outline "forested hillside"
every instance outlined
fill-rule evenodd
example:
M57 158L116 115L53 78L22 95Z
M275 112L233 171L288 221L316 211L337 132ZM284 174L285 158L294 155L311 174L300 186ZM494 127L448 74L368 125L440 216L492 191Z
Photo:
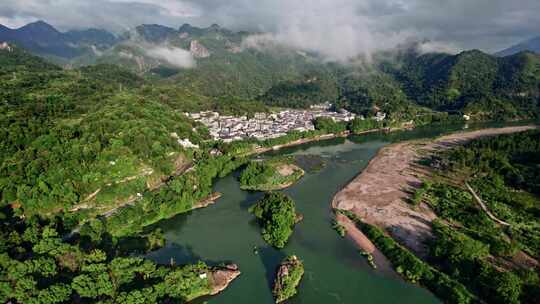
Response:
M417 104L441 111L459 111L469 114L478 119L517 119L537 116L540 92L540 56L532 53L520 53L509 57L499 58L477 51L468 51L454 56L442 54L428 54L422 55L408 54L400 58L401 65L387 64L384 68L401 83L408 97Z
M131 199L135 193L151 188L189 162L191 156L178 145L175 138L187 138L198 144L206 131L196 132L199 127L167 105L136 93L136 88L145 82L138 77L115 66L98 66L66 71L49 64L18 49L12 51L0 51L1 107L0 118L2 142L0 148L1 173L0 188L2 205L10 204L24 210L25 214L48 214L75 209L86 209L99 213Z
M207 165L200 163L196 170L169 184L168 179L183 173L192 166L195 152L182 148L177 141L180 137L198 144L206 135L206 130L178 112L176 107L189 95L181 93L173 102L167 102L148 81L117 66L99 65L72 70L64 70L16 47L0 50L0 203L0 301L19 303L149 303L178 301L184 302L217 292L212 277L215 271L227 271L233 279L240 273L236 270L211 267L202 262L191 265L162 265L134 256L164 246L164 238L159 230L133 236L145 226L172 215L193 209L193 205L210 194L212 178L218 175L227 163L233 170L236 163L217 159ZM211 159L208 154L200 159Z

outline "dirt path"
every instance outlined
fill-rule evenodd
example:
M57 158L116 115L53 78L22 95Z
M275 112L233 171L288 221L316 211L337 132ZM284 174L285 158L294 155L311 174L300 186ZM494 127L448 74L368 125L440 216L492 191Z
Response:
M420 256L424 256L428 253L425 241L432 237L431 228L431 223L436 217L433 211L425 204L421 204L413 209L406 201L409 196L410 191L421 184L421 178L427 174L415 164L420 158L434 152L448 149L452 147L481 137L520 132L536 128L536 126L523 126L480 130L476 131L455 133L430 141L413 141L394 144L383 148L370 162L367 168L348 185L335 196L332 203L332 208L352 211L365 222L379 227L386 231L394 238Z
M494 221L504 226L510 226L510 224L499 219L494 215L493 215L484 203L471 186L467 183L465 183L466 186L482 209L486 214L486 215Z

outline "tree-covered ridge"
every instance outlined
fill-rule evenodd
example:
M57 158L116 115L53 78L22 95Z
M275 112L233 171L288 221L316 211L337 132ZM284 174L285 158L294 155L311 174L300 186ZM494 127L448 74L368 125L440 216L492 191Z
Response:
M262 228L262 235L264 240L271 245L277 248L284 248L293 231L294 226L297 220L297 216L294 201L286 195L279 192L270 192L265 195L263 199L258 202L248 210L253 213L258 220Z
M521 133L477 140L437 156L431 162L436 169L434 177L416 192L413 202L424 201L435 211L441 221L434 223L433 228L435 238L430 246L431 250L431 262L444 272L465 285L480 298L493 303L534 303L540 294L539 284L540 222L539 177L540 131ZM486 211L474 197L476 192L486 209ZM464 184L469 183L473 193Z
M50 221L34 217L23 220L13 217L10 210L2 208L0 224L0 302L33 303L159 303L173 301L185 302L204 295L209 295L212 291L211 275L214 269L201 262L196 264L183 266L162 266L148 260L126 255L123 248L122 240L111 238L106 234L97 235L94 240L85 235L67 242L61 237L68 232L65 222L57 218ZM151 239L140 238L135 241L140 244ZM150 248L143 246L142 251Z
M540 57L532 53L520 53L509 57L499 58L475 50L464 52L457 55L433 54L419 55L415 53L404 55L397 61L401 64L384 64L384 70L395 77L402 85L408 97L415 103L438 110L462 111L476 119L514 119L538 116L539 78Z
M306 72L306 75L302 78L291 80L281 82L273 86L262 95L258 99L272 106L276 106L294 108L306 108L311 105L324 103L329 101L333 102L337 100L339 94L338 81L332 69L326 68L319 71L314 71Z

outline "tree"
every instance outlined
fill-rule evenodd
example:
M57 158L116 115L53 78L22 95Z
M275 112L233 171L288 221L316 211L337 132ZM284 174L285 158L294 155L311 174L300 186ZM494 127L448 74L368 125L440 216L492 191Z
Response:
M332 118L326 117L317 117L313 122L316 129L328 133L333 133L335 134L343 132L346 130L346 125L345 123L335 122Z
M293 227L296 220L296 214L294 201L287 196L279 192L271 192L266 194L263 199L249 209L249 211L257 217L262 228L263 239L270 244L278 248L283 248L288 240L293 231Z

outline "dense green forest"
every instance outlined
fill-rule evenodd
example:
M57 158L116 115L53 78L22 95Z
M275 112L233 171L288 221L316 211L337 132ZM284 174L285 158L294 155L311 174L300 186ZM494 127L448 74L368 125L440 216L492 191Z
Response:
M190 121L175 108L178 104L169 104L156 96L146 80L115 66L100 65L73 70L63 70L16 48L11 51L0 51L1 106L0 117L2 142L0 147L1 257L0 301L24 303L79 303L100 302L137 303L185 301L210 293L210 280L201 273L210 273L213 269L203 263L183 266L162 266L131 255L155 249L163 245L163 236L157 231L141 234L143 228L161 219L191 210L194 205L211 194L213 178L227 174L246 161L226 155L214 158L202 141L207 135L206 129ZM176 142L177 138L186 138L205 147L199 151L185 150ZM187 174L181 174L191 167L197 167Z
M249 211L253 213L258 220L262 229L262 235L264 240L271 245L277 248L284 248L293 231L294 226L297 220L297 216L294 201L286 195L280 192L268 192L264 197L264 198L251 207Z
M383 63L383 69L396 78L402 85L403 90L409 98L419 105L428 107L435 110L463 112L478 120L502 120L538 117L538 113L540 90L540 58L537 54L524 52L512 56L500 58L489 55L476 50L464 52L454 56L443 54L428 54L420 55L407 53L399 56L398 65L394 62L387 62Z
M113 238L107 233L92 235L83 234L75 239L66 240L62 236L69 232L69 228L63 220L58 217L50 220L42 219L36 216L23 219L14 216L9 208L2 208L0 215L0 302L7 303L151 303L173 301L185 302L201 296L210 294L212 288L209 276L214 269L201 262L193 265L179 266L172 265L160 266L148 260L130 255L138 250L140 254L163 244L163 236L155 233L144 237L131 238L130 240Z
M192 132L198 126L166 105L126 91L129 86L136 86L140 79L118 68L100 66L73 71L64 71L47 65L19 50L12 53L0 54L0 61L4 62L0 75L6 90L2 90L3 110L0 115L3 142L0 148L1 172L0 188L2 204L16 203L22 207L26 214L44 214L77 208L82 209L105 208L109 205L117 205L119 201L156 184L162 177L172 175L176 169L191 158L190 154L180 148L171 134L199 142L206 131ZM18 60L9 64L14 57Z
M440 220L433 225L435 238L431 245L431 262L439 269L465 285L474 293L491 303L535 303L540 295L540 285L538 262L540 255L540 184L540 131L531 131L523 133L481 139L443 153L428 160L436 169L434 177L415 193L412 203L425 202L435 211ZM465 186L466 181L476 191L490 212L506 225L494 221L478 204Z

